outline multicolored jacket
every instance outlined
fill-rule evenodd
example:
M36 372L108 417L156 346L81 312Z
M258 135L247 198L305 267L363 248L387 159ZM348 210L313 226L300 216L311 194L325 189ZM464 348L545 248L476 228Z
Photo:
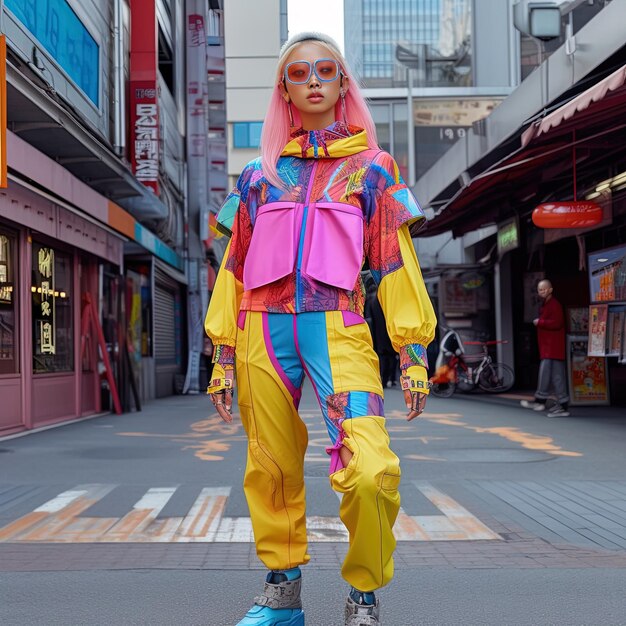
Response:
M360 272L366 261L372 275L379 286L378 297L384 310L390 339L398 352L403 370L413 365L427 366L426 348L434 336L436 318L424 284L409 232L409 225L425 216L400 176L397 164L387 152L368 148L365 130L336 121L325 130L313 131L297 130L277 163L278 176L285 182L285 190L273 186L264 178L260 158L252 161L245 167L234 189L227 198L218 216L219 228L231 236L212 296L205 323L206 331L216 347L214 361L232 365L239 311L256 311L294 314L312 311L343 310L363 316L365 292Z

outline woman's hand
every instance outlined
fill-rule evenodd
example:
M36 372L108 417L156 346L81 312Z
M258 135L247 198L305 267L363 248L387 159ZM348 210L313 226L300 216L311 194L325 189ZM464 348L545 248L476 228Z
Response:
M419 416L424 411L427 397L427 394L411 391L407 389L404 393L405 400L408 411L407 417L407 421L410 421Z
M401 377L401 386L404 392L405 402L408 410L407 421L411 421L418 416L424 411L427 397L429 393L430 387L427 377L427 372L425 368L420 366L411 366L405 371Z
M224 422L228 423L232 423L232 410L234 386L234 370L226 368L215 362L213 370L211 383L207 391L218 413Z

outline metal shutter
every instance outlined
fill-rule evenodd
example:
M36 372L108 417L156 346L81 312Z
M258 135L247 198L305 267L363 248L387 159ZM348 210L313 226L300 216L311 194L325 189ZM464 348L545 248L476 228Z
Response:
M154 312L154 356L157 361L174 363L176 359L175 312L175 299L174 292L164 288L161 284L157 283L155 287Z

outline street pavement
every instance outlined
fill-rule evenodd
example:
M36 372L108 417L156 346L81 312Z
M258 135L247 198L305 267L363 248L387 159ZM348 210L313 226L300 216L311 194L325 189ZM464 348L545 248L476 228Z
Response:
M142 412L119 416L107 415L19 437L0 439L0 625L60 624L179 624L234 625L262 587L263 569L255 554L248 511L241 486L245 461L245 436L237 415L232 426L220 422L206 396L179 396L148 403ZM402 509L395 531L398 542L395 579L380 595L385 626L412 626L420 624L626 624L626 411L615 408L573 408L571 418L554 418L519 408L515 399L462 394L446 400L430 397L424 416L409 424L405 420L402 393L388 389L385 404L392 445L402 462ZM348 539L338 517L338 499L328 486L327 434L309 387L303 397L301 413L309 431L310 442L305 465L311 561L304 569L304 601L308 626L341 626L346 585L338 575Z

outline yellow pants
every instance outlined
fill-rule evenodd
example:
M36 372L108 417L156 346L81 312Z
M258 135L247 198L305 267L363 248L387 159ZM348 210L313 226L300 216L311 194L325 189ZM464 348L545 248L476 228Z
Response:
M332 443L346 446L353 454L348 466L330 474L331 488L343 494L339 515L349 532L350 544L342 570L343 578L360 591L372 591L387 584L392 579L395 542L392 530L400 505L398 489L400 478L399 460L390 448L382 407L382 391L377 357L373 350L368 325L355 314L332 311L293 315L249 312L241 316L236 351L239 408L248 438L248 451L244 487L250 511L258 555L268 569L288 569L308 562L304 479L303 470L308 438L306 427L297 413L304 374L308 375L316 392Z

